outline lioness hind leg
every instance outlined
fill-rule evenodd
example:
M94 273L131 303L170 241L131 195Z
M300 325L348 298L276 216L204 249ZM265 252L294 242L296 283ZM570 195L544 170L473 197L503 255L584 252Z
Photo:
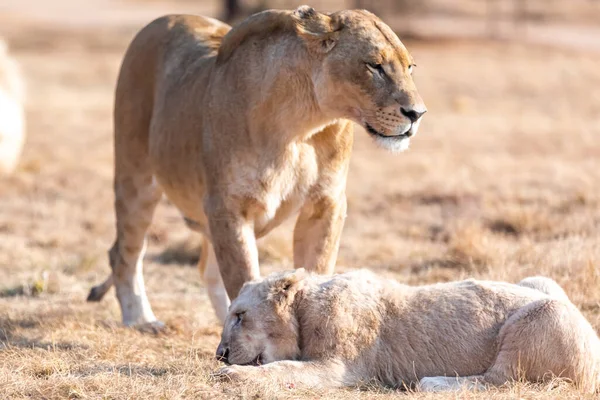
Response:
M209 298L217 316L221 323L224 323L226 317L229 309L230 301L221 276L213 247L209 240L204 235L202 246L202 256L198 264L199 271L206 288Z
M574 305L563 300L553 299L543 299L531 303L520 309L506 321L499 333L499 351L493 365L484 373L484 382L494 385L502 385L508 381L523 380L533 382L546 380L553 377L559 377L571 380L586 391L593 391L598 388L599 378L599 362L600 346L596 333Z
M153 328L158 324L147 299L142 271L142 261L145 249L145 236L152 219L155 208L162 196L162 192L152 172L155 167L150 156L151 145L150 140L151 121L153 116L155 85L157 80L154 73L158 68L161 41L159 29L144 29L137 35L128 48L120 70L115 94L114 117L114 161L115 165L114 184L117 238L109 253L112 275L106 282L98 287L98 297L110 287L111 280L115 286L122 313L123 324L130 326L150 324L143 327ZM157 20L156 24L164 24L165 20ZM138 71L151 71L144 74Z
M145 234L152 220L155 208L163 194L151 175L141 174L136 177L116 178L115 183L117 232L116 242L110 252L110 258L114 284L122 312L123 323L128 326L157 322L153 313L146 294L143 275L143 258L146 247Z
M112 273L106 281L92 289L88 297L88 301L99 301L114 283L121 310L123 324L128 326L150 324L159 324L154 315L146 294L142 269L142 262L145 251L145 234L151 222L154 210L161 197L162 193L149 173L123 177L117 173L115 179L115 197L117 236L116 240L109 252L109 257Z
M562 288L558 283L551 279L546 277L538 276L534 276L523 279L517 284L520 286L528 287L542 292L554 297L557 298L569 301L568 297Z

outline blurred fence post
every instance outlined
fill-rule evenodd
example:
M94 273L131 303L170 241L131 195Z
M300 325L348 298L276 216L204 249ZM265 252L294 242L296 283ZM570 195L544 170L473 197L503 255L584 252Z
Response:
M224 20L228 22L234 20L240 13L241 12L239 0L225 0L224 3Z
M526 0L515 0L514 11L514 28L517 33L521 36L525 36L526 34L527 18L528 20L527 5Z
M500 16L498 5L498 0L487 0L487 6L486 10L488 25L488 34L490 38L494 39L498 38L499 32L499 14Z

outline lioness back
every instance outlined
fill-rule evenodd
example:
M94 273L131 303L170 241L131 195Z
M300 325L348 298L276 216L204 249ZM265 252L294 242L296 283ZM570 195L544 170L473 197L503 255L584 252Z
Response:
M136 169L126 165L128 159L134 162L148 158L159 184L169 198L186 216L198 220L202 219L201 204L197 199L202 198L203 184L202 169L192 169L187 166L199 164L195 162L202 147L201 133L202 113L185 103L197 104L201 108L203 90L198 87L208 85L208 79L218 49L223 37L231 28L227 25L208 17L185 15L170 15L154 20L139 32L130 45L124 58L117 85L115 105L115 151L126 155L117 159L116 169ZM196 135L191 135L186 128L192 126L198 130ZM187 136L187 140L173 140L176 135ZM178 116L178 122L173 124L172 116ZM177 189L186 188L185 193Z

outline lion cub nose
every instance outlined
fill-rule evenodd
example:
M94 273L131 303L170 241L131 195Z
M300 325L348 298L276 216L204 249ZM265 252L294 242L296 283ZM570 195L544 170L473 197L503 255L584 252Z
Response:
M220 344L219 345L216 352L216 359L223 362L228 363L229 348Z
M428 110L424 108L420 109L407 109L403 107L401 107L401 111L403 115L407 117L412 123L416 122L427 111Z

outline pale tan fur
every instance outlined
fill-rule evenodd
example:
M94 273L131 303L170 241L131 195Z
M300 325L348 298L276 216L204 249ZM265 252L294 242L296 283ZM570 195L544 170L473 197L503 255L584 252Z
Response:
M18 63L8 52L8 48L5 42L0 38L0 176L11 174L15 169L19 161L25 138L24 92L24 81Z
M244 282L260 277L256 239L266 234L288 217L300 212L294 233L294 264L321 273L333 272L346 211L345 185L353 139L352 120L370 128L370 132L382 146L391 150L405 150L426 109L411 79L412 59L396 35L374 15L364 11L346 11L325 15L305 6L293 11L267 11L250 17L233 29L213 19L193 16L168 16L156 20L141 30L129 47L120 72L115 101L115 200L117 219L117 238L110 252L112 275L102 284L92 289L88 300L99 300L114 283L126 325L156 323L145 292L142 272L143 242L155 207L163 192L179 209L190 226L207 237L199 268L218 316L224 319L230 298L235 298Z
M447 390L501 385L512 380L540 381L554 377L568 378L586 392L596 392L600 387L600 342L595 331L558 285L549 278L533 277L518 284L470 280L415 287L403 285L389 279L382 279L365 270L327 277L310 275L300 271L278 274L246 284L231 306L216 356L234 365L222 368L217 374L235 380L251 380L318 387L334 387L360 384L374 380L393 387L419 388L423 390Z

